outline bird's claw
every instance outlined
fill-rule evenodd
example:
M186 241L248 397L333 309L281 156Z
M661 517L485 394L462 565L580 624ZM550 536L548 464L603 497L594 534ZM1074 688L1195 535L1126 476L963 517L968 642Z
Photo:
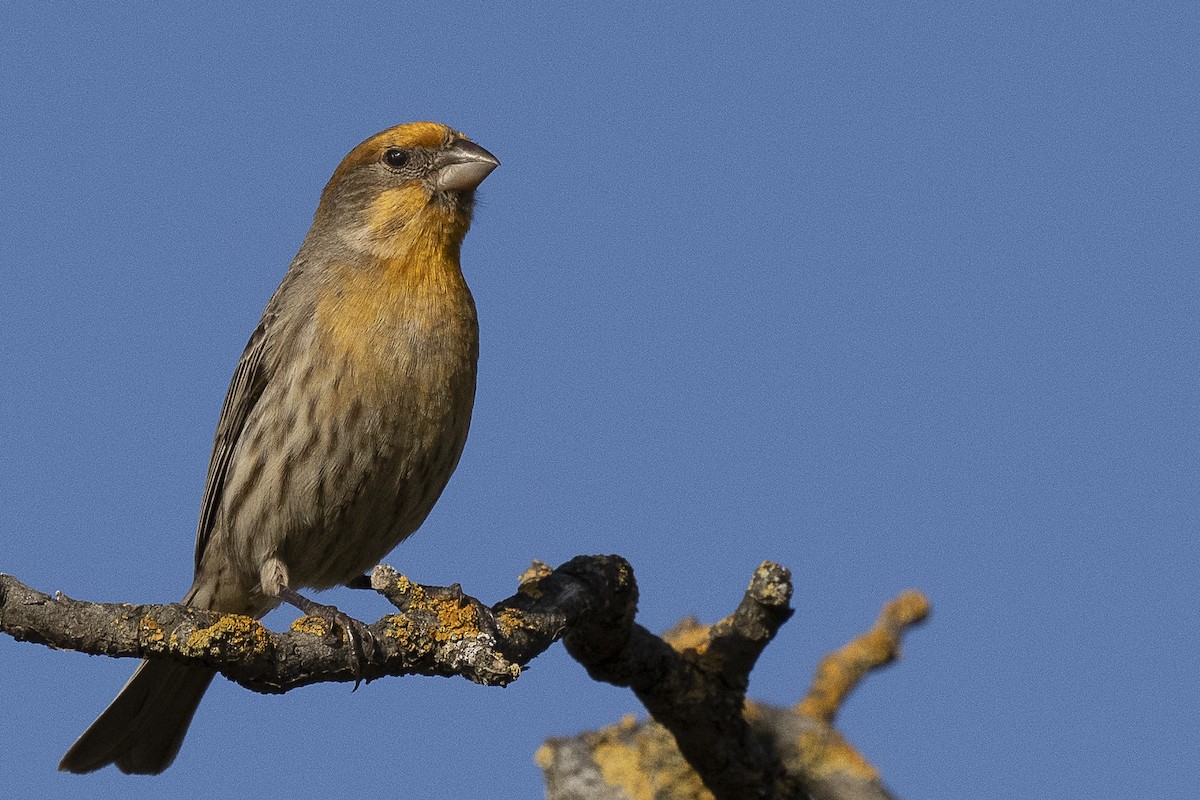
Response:
M335 607L314 602L305 598L289 588L280 593L281 598L307 615L321 619L327 623L332 630L340 628L349 646L350 666L355 682L352 691L356 691L363 679L363 667L371 663L377 649L375 637L365 624L351 617Z
M363 623L354 619L332 606L326 606L333 614L325 621L340 628L344 633L350 652L350 665L355 681L352 691L356 691L363 679L363 668L372 661L377 648L375 639L369 628Z

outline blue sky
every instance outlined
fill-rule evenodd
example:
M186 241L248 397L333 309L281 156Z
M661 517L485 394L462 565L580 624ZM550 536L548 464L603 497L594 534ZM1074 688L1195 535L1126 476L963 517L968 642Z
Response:
M206 9L18 7L0 9L0 264L0 375L0 568L41 589L99 601L173 602L189 584L194 527L216 416L238 354L305 233L321 188L341 156L367 135L401 121L432 118L460 128L504 162L484 185L463 260L482 318L482 363L473 432L458 472L425 527L388 559L416 581L453 583L490 602L508 595L531 558L557 564L579 553L622 553L642 584L641 622L659 631L690 612L710 621L732 610L758 562L771 558L794 570L797 612L752 675L751 696L784 705L800 697L818 657L869 625L883 601L909 586L930 595L935 616L909 638L901 664L868 680L845 708L840 724L902 798L1190 797L1200 739L1197 729L1197 412L1199 10L1192 4L761 4L606 4L598 9L465 3L345 4L318 11L210 3ZM57 775L57 758L128 677L134 663L57 652L0 638L3 783L17 796L174 796L195 787L306 798L393 785L414 798L541 796L533 754L542 739L597 727L641 709L629 692L595 684L556 647L507 690L419 677L258 697L222 681L207 696L177 764L158 779ZM321 597L369 620L387 612L382 599L337 590Z

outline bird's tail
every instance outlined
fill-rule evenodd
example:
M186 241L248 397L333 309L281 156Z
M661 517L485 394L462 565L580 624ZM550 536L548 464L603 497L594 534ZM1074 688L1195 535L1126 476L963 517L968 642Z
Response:
M205 667L160 660L143 662L116 698L68 750L58 766L61 771L86 773L114 763L123 773L158 774L171 765L179 750L196 709L216 672Z

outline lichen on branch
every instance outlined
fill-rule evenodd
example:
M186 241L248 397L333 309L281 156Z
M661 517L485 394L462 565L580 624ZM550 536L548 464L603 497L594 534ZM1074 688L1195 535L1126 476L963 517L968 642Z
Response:
M876 627L824 660L807 696L790 710L749 702L744 694L758 657L791 615L791 572L769 561L759 565L734 612L709 627L686 621L661 638L636 623L638 589L630 564L618 556L579 556L553 570L537 561L522 577L515 595L488 607L460 588L419 585L384 564L353 585L372 588L397 608L368 626L375 646L356 661L340 629L317 617L302 617L283 632L270 631L255 619L182 606L91 603L36 591L11 576L0 574L0 630L17 639L84 653L202 663L255 692L282 693L311 683L415 675L460 676L484 685L506 685L519 677L522 667L560 639L594 679L633 689L654 721L631 721L578 739L549 741L537 757L546 772L551 798L642 797L647 786L657 787L653 796L739 800L758 797L812 797L821 800L879 800L888 796L873 767L832 726L837 711L855 685L870 671L895 658L902 634L928 614L928 603L918 593L905 594L886 607ZM571 794L577 786L590 786L589 794Z

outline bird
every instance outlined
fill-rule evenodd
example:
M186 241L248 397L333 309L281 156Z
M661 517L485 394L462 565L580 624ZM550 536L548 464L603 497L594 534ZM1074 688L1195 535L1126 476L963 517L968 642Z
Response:
M299 595L297 588L325 589L354 582L424 522L457 466L467 438L474 401L479 347L476 307L460 267L460 247L471 223L476 187L500 164L495 156L454 129L436 122L411 122L383 130L354 147L337 166L320 197L311 226L238 361L217 424L197 528L193 583L181 602L193 607L260 617L284 601L337 620L350 640L355 634L347 616ZM78 739L61 759L59 770L82 774L113 764L124 773L159 774L174 762L199 702L216 673L208 666L157 659L143 662L113 702Z

